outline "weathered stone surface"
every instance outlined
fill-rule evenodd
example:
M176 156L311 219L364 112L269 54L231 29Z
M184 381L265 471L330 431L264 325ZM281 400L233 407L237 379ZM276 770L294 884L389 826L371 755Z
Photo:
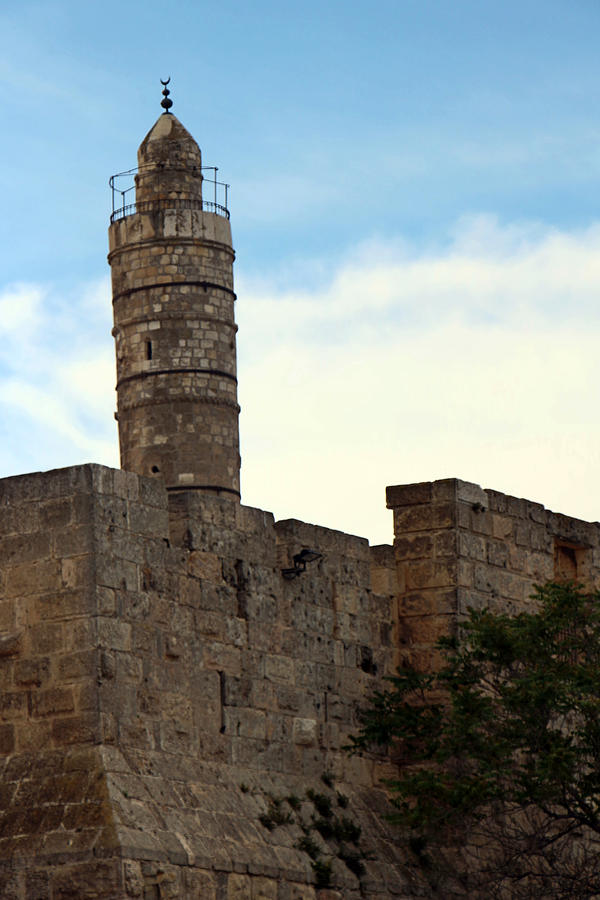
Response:
M394 507L395 536L394 547L398 574L397 591L400 615L409 618L400 628L400 636L412 650L414 659L431 660L431 651L445 617L449 628L453 627L452 616L465 615L469 607L488 608L513 614L527 607L534 585L553 579L571 578L593 587L600 585L600 555L596 551L600 538L600 526L558 515L537 504L482 489L477 485L447 479L430 485L398 486L388 490L388 504ZM453 509L446 504L440 513L440 501L452 499Z
M168 521L168 495L144 479L92 466L70 473L48 473L46 494L58 501L53 511L62 540L36 544L46 571L59 573L59 581L38 580L40 559L7 559L7 572L17 568L24 592L19 599L19 638L6 631L6 655L0 659L0 753L5 761L0 857L24 868L35 858L40 883L53 897L82 889L84 871L105 857L106 867L95 868L90 896L187 896L190 890L220 900L232 875L231 890L250 890L249 897L315 896L310 858L297 848L297 825L266 829L259 820L268 798L323 790L322 774L332 769L358 820L367 808L356 786L374 791L372 768L357 761L350 767L341 748L356 725L357 706L384 673L392 671L397 657L398 608L393 593L372 593L371 554L365 540L294 521L275 524L272 516L240 507L232 517L232 503L210 496L183 503L174 496ZM291 583L281 576L294 554L307 545L324 555ZM397 583L394 550L377 547L372 559L387 586ZM365 837L393 855L391 837L365 829ZM21 481L24 497L42 492L39 476ZM15 883L19 898L28 897L24 873ZM70 527L77 532L77 555L68 536ZM19 503L19 492L9 485L12 504ZM125 861L114 869L112 857Z

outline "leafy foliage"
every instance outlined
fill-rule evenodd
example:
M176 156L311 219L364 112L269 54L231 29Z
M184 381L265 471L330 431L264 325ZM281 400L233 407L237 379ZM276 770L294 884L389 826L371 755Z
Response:
M269 804L268 811L259 815L259 820L263 826L269 830L273 830L275 827L291 823L292 819L291 814L283 808L281 799L270 795L268 798Z
M535 611L514 616L471 610L460 637L441 640L444 663L438 672L423 673L407 668L390 679L391 689L377 693L363 714L361 732L353 738L351 750L360 753L381 745L390 748L400 764L398 777L389 782L396 808L395 821L405 827L411 847L418 846L424 859L424 847L476 828L487 837L487 873L504 886L514 877L510 896L589 896L590 889L600 891L600 878L580 894L571 874L573 854L586 854L588 872L600 870L593 841L600 839L600 594L588 595L575 584L551 584L535 589Z
M331 886L332 868L331 860L325 860L321 858L318 858L312 861L312 866L315 876L315 881L317 888L327 888Z
M325 818L331 817L332 813L332 801L330 797L321 793L316 792L310 788L306 793L307 798L313 803L319 815Z

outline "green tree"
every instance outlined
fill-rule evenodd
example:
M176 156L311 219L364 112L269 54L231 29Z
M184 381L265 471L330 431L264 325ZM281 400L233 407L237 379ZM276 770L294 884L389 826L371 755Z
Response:
M398 776L387 783L396 809L393 818L433 884L438 883L443 896L465 893L470 897L555 898L600 897L600 592L591 595L575 584L548 584L535 590L531 611L514 616L471 610L457 637L440 640L443 663L438 671L423 673L406 667L390 680L390 689L376 693L362 715L362 728L352 740L351 751L365 753L384 747L398 763Z

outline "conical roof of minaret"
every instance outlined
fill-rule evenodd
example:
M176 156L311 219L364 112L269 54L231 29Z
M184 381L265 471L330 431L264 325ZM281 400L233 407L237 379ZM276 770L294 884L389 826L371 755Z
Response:
M150 166L181 166L192 168L196 166L201 166L201 152L198 144L177 118L172 113L163 113L159 117L142 142L138 150L138 164L139 168Z

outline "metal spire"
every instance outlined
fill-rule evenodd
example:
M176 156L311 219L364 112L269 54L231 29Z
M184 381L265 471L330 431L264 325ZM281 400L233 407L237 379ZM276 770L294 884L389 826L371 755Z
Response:
M165 81L161 79L161 83L164 87L162 93L164 98L161 102L161 106L165 109L163 114L168 114L173 104L173 101L169 99L170 92L167 87L170 82L170 77Z

